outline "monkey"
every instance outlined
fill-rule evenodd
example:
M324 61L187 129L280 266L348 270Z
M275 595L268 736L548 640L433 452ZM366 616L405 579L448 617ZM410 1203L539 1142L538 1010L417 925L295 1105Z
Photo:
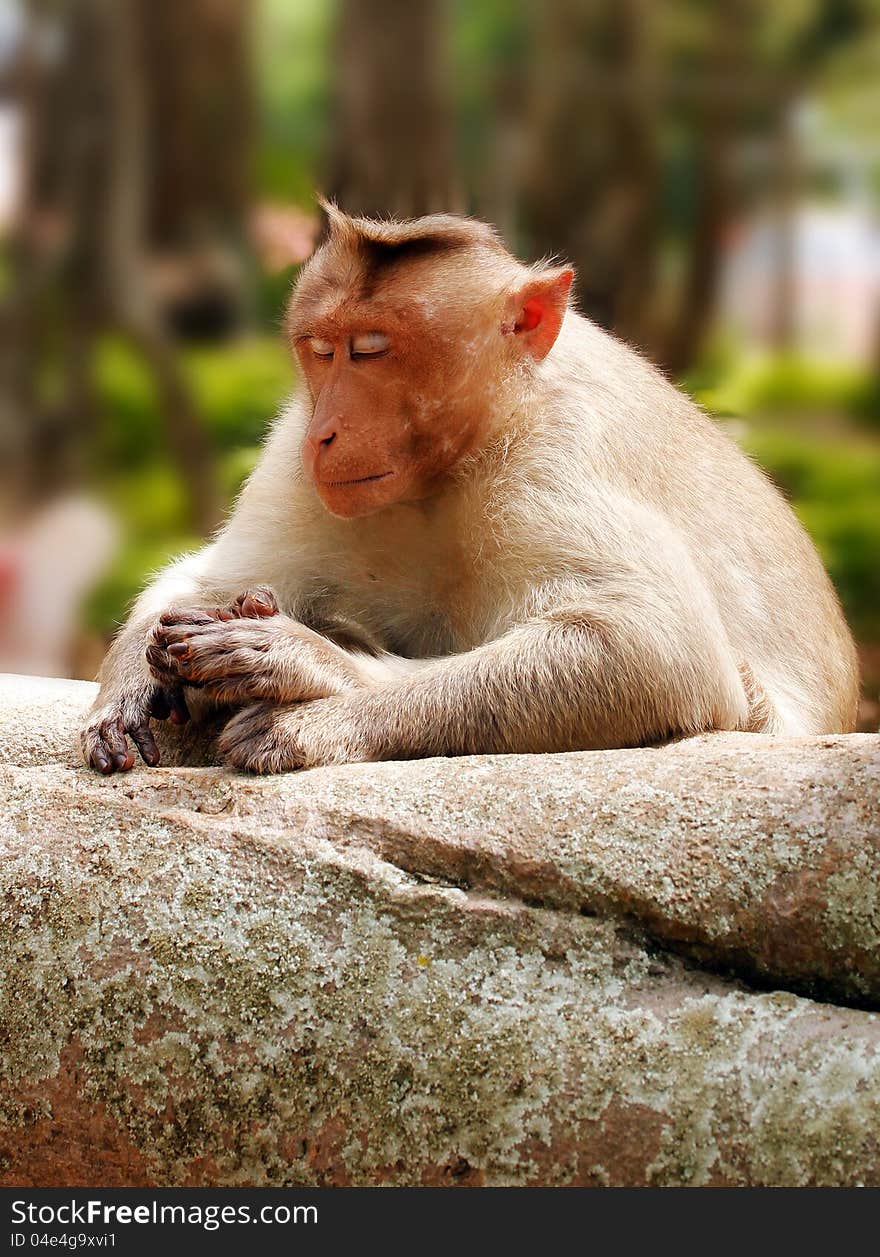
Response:
M356 761L500 753L546 753L642 746L721 729L798 736L853 730L858 700L856 653L836 595L814 547L782 495L715 422L643 357L576 311L570 298L574 270L563 263L517 261L488 224L448 214L401 221L358 218L326 203L326 235L294 284L284 330L298 365L298 388L276 422L227 522L205 548L174 563L142 594L103 664L98 695L81 735L85 761L103 774L131 769L130 737L147 766L160 761L150 720L186 721L193 695L230 710L218 748L232 768L262 774Z

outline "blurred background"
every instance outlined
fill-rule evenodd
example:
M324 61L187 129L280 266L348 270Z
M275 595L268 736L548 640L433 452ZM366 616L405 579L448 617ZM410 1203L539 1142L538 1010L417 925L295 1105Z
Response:
M216 525L255 459L260 438L295 379L278 332L286 295L319 230L316 188L355 212L407 215L447 209L491 219L522 258L559 254L577 265L580 308L647 353L714 415L779 484L820 548L861 646L864 681L862 726L877 729L880 711L880 0L346 0L0 0L0 670L92 677L135 592L165 559L195 545Z

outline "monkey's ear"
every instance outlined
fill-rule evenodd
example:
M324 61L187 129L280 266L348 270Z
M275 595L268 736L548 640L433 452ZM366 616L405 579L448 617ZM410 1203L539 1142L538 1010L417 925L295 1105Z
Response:
M502 329L505 334L512 334L519 338L523 348L535 361L541 361L548 353L557 339L568 303L568 296L574 276L573 268L566 267L543 272L512 292L508 297Z

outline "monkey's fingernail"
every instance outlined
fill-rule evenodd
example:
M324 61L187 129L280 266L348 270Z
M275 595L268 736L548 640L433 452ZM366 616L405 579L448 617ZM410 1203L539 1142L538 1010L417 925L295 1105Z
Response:
M113 760L117 768L121 771L127 771L133 767L134 760L132 755L128 752L118 752L113 755Z
M101 755L95 755L93 762L95 767L103 774L106 775L112 771L112 766L109 760L105 757Z
M184 658L188 656L190 648L186 643L174 643L168 647L168 654L176 658Z

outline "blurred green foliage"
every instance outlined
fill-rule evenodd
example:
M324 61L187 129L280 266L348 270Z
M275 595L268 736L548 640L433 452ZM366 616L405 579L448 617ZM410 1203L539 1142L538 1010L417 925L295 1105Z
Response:
M731 357L726 361L703 364L688 376L687 384L709 410L718 415L744 415L767 412L797 415L802 418L820 414L845 416L856 420L875 418L880 428L880 416L874 414L878 399L876 378L864 368L851 364L817 361L794 354L780 354L775 356L751 357Z
M104 634L114 631L149 576L173 557L200 544L187 527L189 494L167 452L160 407L150 376L136 356L120 341L106 340L98 353L94 381L99 401L100 429L93 447L94 475L105 500L122 523L123 541L110 572L88 603L87 626ZM279 338L257 337L218 347L190 348L182 352L182 366L217 455L217 473L223 500L231 503L256 460L261 439L293 384L291 361Z
M329 102L332 86L328 70L334 8L324 0L269 0L259 6L255 50L259 96L259 144L255 174L257 185L265 198L311 206L315 189L316 171L320 170L322 154L326 152L329 121Z
M770 415L749 424L740 441L784 492L817 545L836 586L856 636L865 641L880 640L880 442L857 434L842 438L839 431L808 430L804 431Z
M285 393L292 387L293 376L290 358L279 338L261 335L228 345L182 349L181 361L199 411L215 446L220 454L259 442ZM153 381L143 364L124 342L106 339L97 355L94 381L98 396L101 421L93 451L97 467L121 471L150 464L168 448Z

